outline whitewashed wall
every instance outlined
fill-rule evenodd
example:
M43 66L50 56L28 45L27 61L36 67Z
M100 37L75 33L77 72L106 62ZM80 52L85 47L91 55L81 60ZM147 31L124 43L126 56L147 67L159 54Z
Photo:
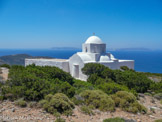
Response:
M70 72L69 69L69 64L68 60L63 61L59 61L58 59L58 61L54 59L25 59L25 66L29 65L34 64L38 66L55 66L63 70L63 71Z

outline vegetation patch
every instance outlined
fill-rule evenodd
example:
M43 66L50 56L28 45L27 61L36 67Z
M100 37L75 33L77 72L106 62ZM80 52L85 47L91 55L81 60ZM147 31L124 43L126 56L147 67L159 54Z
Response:
M88 75L89 77L87 81L95 85L97 85L105 83L112 82L112 81L118 84L126 86L130 89L128 90L135 90L137 92L144 93L148 91L146 90L149 90L152 83L153 83L146 75L142 73L136 72L135 71L125 67L120 67L123 69L119 70L114 70L110 69L107 67L101 64L87 63L82 70L84 74Z
M112 98L115 102L116 107L118 107L122 108L122 110L129 112L135 113L139 112L146 113L147 111L147 109L142 105L137 102L139 101L137 101L135 96L131 93L124 91L120 91L115 94L111 96L113 97Z
M52 94L47 95L44 100L40 101L39 104L42 105L43 108L48 112L55 115L57 114L61 114L70 115L72 114L72 111L74 107L74 103L70 101L70 100L65 94L59 93L54 94L56 95L50 95Z
M0 96L0 101L3 101L4 100L4 96Z
M115 109L115 104L113 100L105 93L99 90L86 90L84 91L80 94L82 98L83 96L84 100L84 103L89 106L93 106L93 107L102 111L114 111Z
M60 69L56 67L44 66L44 67L32 65L26 67L22 66L12 65L14 66L11 66L9 74L9 79L3 87L2 85L2 95L5 96L6 99L11 98L11 96L8 96L8 94L12 95L12 98L16 99L21 98L23 97L25 100L32 101L38 101L44 98L44 96L45 96L50 93L54 94L60 92L65 94L70 97L74 97L73 96L75 93L75 89L72 85L73 83L73 79L69 73L65 72Z
M17 106L23 107L26 107L27 106L27 102L22 99L17 100L15 103Z
M114 117L116 118L109 118L102 121L104 122L125 122L125 120L124 119L119 117Z
M162 98L160 101L161 105L162 103Z
M162 119L158 119L160 120L155 120L155 122L162 122Z
M110 94L114 94L119 91L129 91L129 90L126 86L120 85L116 83L112 82L113 83L107 83L101 84L97 87L106 93L110 95Z
M59 117L60 118L57 118L55 122L66 122L64 119Z
M81 112L88 115L94 115L94 114L91 108L87 106L84 105L80 107Z
M78 94L85 90L94 90L95 88L95 86L93 84L79 80L76 80L75 78L73 86L75 89L75 93Z
M153 82L151 85L150 89L156 93L162 93L162 81L158 82Z

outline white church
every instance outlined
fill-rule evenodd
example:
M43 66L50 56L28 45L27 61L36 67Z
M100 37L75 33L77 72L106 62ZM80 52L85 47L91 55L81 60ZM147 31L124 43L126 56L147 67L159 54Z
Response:
M78 52L70 57L69 59L25 59L25 66L33 64L40 66L47 66L45 65L51 66L55 66L67 72L68 72L75 78L86 81L87 80L87 76L83 74L81 70L84 66L84 64L89 63L99 63L104 65L112 69L120 69L121 66L126 66L130 68L130 69L134 69L134 60L121 60L117 59L110 53L106 53L106 44L102 42L102 41L99 37L95 36L90 36L82 46L82 52Z

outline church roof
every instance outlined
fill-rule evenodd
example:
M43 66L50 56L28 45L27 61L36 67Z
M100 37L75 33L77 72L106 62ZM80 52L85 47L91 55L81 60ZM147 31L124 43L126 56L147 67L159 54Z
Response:
M99 37L95 36L90 36L86 41L85 43L87 44L91 43L96 44L102 44L103 43L101 39Z

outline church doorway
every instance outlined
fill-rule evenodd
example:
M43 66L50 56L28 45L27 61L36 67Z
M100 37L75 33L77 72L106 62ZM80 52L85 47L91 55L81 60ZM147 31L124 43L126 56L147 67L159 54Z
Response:
M79 78L79 65L78 64L74 64L73 67L73 77L78 78Z

